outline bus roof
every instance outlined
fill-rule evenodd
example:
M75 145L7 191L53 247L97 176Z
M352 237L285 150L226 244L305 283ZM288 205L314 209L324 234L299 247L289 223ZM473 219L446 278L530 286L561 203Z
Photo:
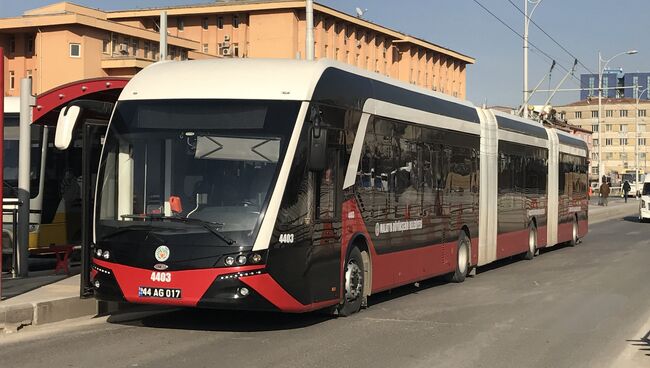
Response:
M312 61L285 59L226 59L222 58L174 62L158 62L146 68L134 76L120 95L120 100L161 99L241 99L292 100L305 101L310 99L316 85L325 71L330 68L338 69L405 89L474 108L471 103L444 94L419 87L345 64L327 59ZM339 86L343 91L346 86Z
M4 97L4 113L13 113L18 114L20 111L20 98L18 97Z

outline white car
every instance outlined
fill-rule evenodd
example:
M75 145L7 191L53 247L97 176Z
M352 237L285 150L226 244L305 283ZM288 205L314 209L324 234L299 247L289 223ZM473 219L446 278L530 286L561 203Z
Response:
M641 192L641 197L639 203L639 221L644 222L650 218L650 177L646 176L643 185Z

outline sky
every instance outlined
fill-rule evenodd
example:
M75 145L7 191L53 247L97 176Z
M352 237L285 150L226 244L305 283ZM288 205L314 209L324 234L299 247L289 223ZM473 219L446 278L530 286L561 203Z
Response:
M364 16L368 20L476 58L476 63L467 67L467 98L476 104L515 106L521 104L523 85L523 64L522 39L479 6L476 1L483 5L521 35L523 31L523 15L510 1L523 10L525 0L316 0L316 2L350 14L355 14L355 8L368 9ZM608 68L623 68L626 72L650 71L650 43L646 40L650 0L542 0L531 18L544 32L531 23L529 37L531 45L529 56L529 85L531 89L547 74L552 62L542 53L547 54L559 64L552 73L550 80L546 79L540 89L554 89L567 72L561 66L570 71L575 56L585 66L579 65L574 78L570 77L561 88L579 88L577 79L581 73L597 72L599 50L606 59L620 52L632 49L639 50L638 54L620 56L610 62ZM208 0L72 0L77 4L108 10L204 3ZM18 16L25 10L53 3L56 0L0 0L0 17ZM557 93L551 102L556 105L568 103L579 99L578 91ZM533 96L531 103L544 103L549 93L539 92ZM563 50L546 36L545 31L569 52Z

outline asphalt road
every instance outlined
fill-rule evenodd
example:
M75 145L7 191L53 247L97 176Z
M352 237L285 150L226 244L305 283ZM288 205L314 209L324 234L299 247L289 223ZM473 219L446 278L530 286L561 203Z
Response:
M74 322L0 337L0 363L4 367L376 367L589 367L650 366L650 340L642 340L650 315L650 284L647 280L650 261L650 224L641 224L631 217L624 220L613 220L594 225L582 244L574 248L562 247L543 253L532 261L509 260L484 269L463 284L447 284L437 279L422 283L419 288L409 286L371 297L369 308L352 317L333 319L316 314L293 315L195 310L171 310L149 314L115 316Z

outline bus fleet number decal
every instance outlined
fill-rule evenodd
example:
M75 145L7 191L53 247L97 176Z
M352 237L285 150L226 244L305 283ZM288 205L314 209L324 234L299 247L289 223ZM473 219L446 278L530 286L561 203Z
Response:
M294 243L294 234L281 234L279 238L279 242L282 243Z
M150 278L152 281L161 282L167 282L167 283L171 282L171 273L167 272L158 272L154 271L153 273L152 271Z

